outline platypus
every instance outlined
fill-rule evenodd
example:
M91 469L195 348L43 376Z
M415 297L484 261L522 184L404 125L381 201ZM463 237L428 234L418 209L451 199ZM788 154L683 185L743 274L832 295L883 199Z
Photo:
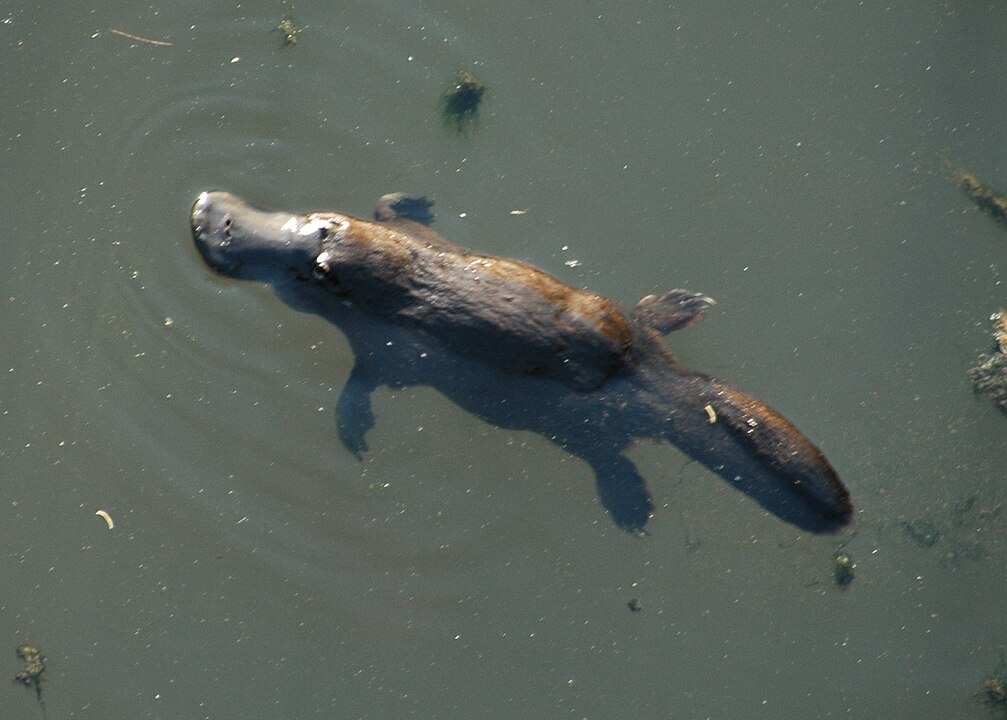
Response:
M346 333L356 361L336 406L340 441L359 459L367 450L366 433L374 424L369 395L379 386L430 385L485 421L501 427L533 430L592 465L602 501L618 526L642 533L654 507L644 480L623 453L637 439L667 440L789 523L817 532L837 531L851 521L853 510L850 493L822 452L791 423L764 403L723 381L681 365L666 346L662 336L698 321L713 301L705 295L681 289L646 296L629 312L602 296L569 285L524 262L479 253L455 245L430 228L433 202L421 196L398 193L382 196L372 221L337 212L286 213L261 209L227 192L199 194L190 216L193 238L204 260L221 275L272 283L291 306L323 315Z

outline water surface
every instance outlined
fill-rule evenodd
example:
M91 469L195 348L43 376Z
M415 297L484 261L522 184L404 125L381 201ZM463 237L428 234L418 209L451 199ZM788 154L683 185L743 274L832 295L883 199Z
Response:
M48 717L661 718L989 717L975 696L1005 648L1007 417L971 392L964 370L991 345L989 315L1006 301L1007 231L971 206L952 180L957 168L1007 189L1004 10L996 3L706 3L699 7L661 3L330 3L302 0L293 8L299 43L283 46L280 3L48 4L2 11L1 193L7 210L0 436L6 514L0 616L13 676L19 643L38 644L48 658L43 693ZM852 529L837 536L811 536L785 524L667 445L641 445L631 451L659 506L644 538L619 532L598 502L590 469L540 437L483 425L428 388L378 391L369 451L361 463L337 443L332 408L353 363L345 338L320 318L293 312L265 287L218 278L202 264L188 234L187 213L196 193L223 187L266 206L369 213L380 194L404 189L436 198L438 230L460 244L529 261L628 305L647 293L688 286L718 299L706 321L669 339L681 359L749 390L786 414L820 445L853 490L859 513ZM461 68L490 86L477 124L460 136L442 123L436 100ZM41 714L34 693L9 684L2 703L21 718ZM856 561L855 581L837 588L832 559L841 551ZM109 32L113 28L168 43L154 46ZM112 531L93 512L101 507L116 521Z

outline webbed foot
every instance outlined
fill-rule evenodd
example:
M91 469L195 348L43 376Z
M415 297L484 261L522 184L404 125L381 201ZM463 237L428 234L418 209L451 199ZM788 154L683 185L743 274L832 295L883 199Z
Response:
M432 211L433 201L423 196L399 192L384 195L380 199L374 214L375 219L380 222L387 222L397 219L409 219L425 225L431 224L434 218Z
M359 371L359 366L355 366L343 389L337 402L336 415L337 428L340 439L344 446L359 460L368 448L365 435L375 424L371 403L371 394L377 386L370 376Z
M640 300L631 313L634 319L662 334L666 334L688 326L702 319L706 309L716 303L713 299L703 294L681 289L672 289L659 296L649 295Z

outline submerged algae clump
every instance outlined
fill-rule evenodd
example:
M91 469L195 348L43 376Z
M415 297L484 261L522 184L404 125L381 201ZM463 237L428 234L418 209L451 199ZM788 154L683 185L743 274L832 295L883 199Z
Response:
M27 644L23 644L16 648L17 655L25 662L25 667L13 677L13 682L21 684L29 688L34 688L37 700L42 709L43 717L45 716L45 707L42 694L41 676L45 669L44 658L38 648Z
M841 588L846 588L851 584L855 577L855 572L856 564L848 553L840 552L833 558L833 579L836 585Z
M283 46L295 45L298 41L298 36L303 28L298 27L295 22L293 16L293 8L292 4L285 1L282 3L284 11L282 18L278 25L272 30L275 32L280 32L283 39Z
M450 87L445 91L440 102L442 114L445 124L459 132L465 132L476 119L487 86L467 71L460 71Z
M996 340L996 347L991 354L981 353L977 359L977 364L967 370L967 374L973 384L974 391L989 398L995 402L1001 410L1007 413L1007 310L1000 308L998 312L991 316L994 326L993 334Z
M1002 652L998 664L990 676L983 679L982 684L982 690L977 697L981 702L1000 709L1007 716L1007 663Z
M972 174L961 172L956 174L959 184L975 205L981 210L1002 224L1007 225L1007 198L993 190Z

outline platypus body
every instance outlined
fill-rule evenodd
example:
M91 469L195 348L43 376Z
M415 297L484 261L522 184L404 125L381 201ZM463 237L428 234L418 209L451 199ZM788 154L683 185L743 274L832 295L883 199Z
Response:
M431 385L470 412L497 426L535 431L588 462L594 469L602 502L620 526L639 533L654 509L644 481L623 453L638 437L669 441L788 522L815 532L835 531L851 521L851 495L820 450L787 420L758 400L720 380L683 367L666 348L661 336L699 320L712 299L682 289L644 298L630 313L598 294L577 289L526 263L472 252L450 242L430 229L431 202L405 193L383 196L372 221L330 211L300 215L259 209L226 192L201 193L191 211L191 227L197 247L208 264L225 276L271 282L290 305L321 314L346 332L356 363L338 401L337 423L342 443L359 458L366 449L365 434L374 424L369 397L377 386Z

